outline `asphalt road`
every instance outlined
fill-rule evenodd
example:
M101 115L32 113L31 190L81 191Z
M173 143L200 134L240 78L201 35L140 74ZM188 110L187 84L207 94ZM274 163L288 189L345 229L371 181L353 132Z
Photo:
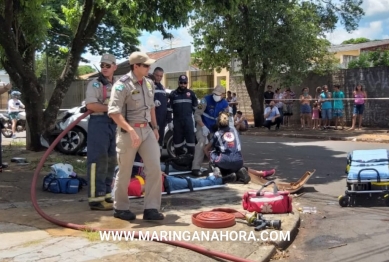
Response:
M389 208L381 202L361 199L361 206L343 208L338 205L338 196L344 193L346 186L345 176L346 158L348 152L358 149L389 149L389 144L330 141L317 141L291 138L259 137L242 136L242 140L245 163L250 167L262 169L276 168L276 179L292 182L296 180L306 171L316 169L316 172L303 189L304 194L294 200L294 205L298 207L308 206L316 208L318 212L314 214L301 214L302 221L299 234L288 250L289 257L280 260L285 261L339 261L343 262L366 261L389 261L389 247L387 243L387 235L389 231Z
M344 193L346 182L345 170L347 152L358 149L375 149L382 148L389 149L389 144L330 141L319 141L290 138L248 136L241 136L242 148L246 166L258 169L276 169L275 179L291 182L297 180L307 171L317 170L302 190L303 195L294 199L293 204L297 207L309 206L317 208L317 214L301 214L302 219L299 234L287 251L288 257L280 261L331 261L351 262L364 261L389 261L389 247L387 243L387 235L389 231L389 208L377 201L361 201L364 206L341 208L338 203L338 196ZM24 140L25 133L18 133L18 140ZM10 140L3 138L3 142Z

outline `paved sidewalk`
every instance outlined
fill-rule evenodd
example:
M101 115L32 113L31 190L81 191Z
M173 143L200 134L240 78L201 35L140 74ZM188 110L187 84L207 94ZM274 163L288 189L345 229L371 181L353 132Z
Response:
M362 130L355 130L351 131L343 130L334 130L333 128L324 130L314 130L306 128L307 129L300 130L298 126L292 127L287 127L281 126L279 130L275 130L274 125L270 131L266 128L262 127L258 128L257 127L251 128L247 131L242 133L243 135L247 135L266 136L300 138L320 140L334 140L343 141L366 142L374 142L389 143L389 135L388 130L383 129L369 128L362 128Z
M0 261L133 261L197 261L206 262L215 260L195 252L161 243L142 241L101 241L98 233L84 232L62 228L52 224L40 217L32 207L29 197L29 186L31 174L10 174L6 177L4 172L0 184L0 190L8 193L0 197L0 234L5 241L0 242ZM111 212L93 212L88 209L84 190L76 195L60 195L42 192L40 184L43 177L39 177L37 186L38 198L42 209L54 218L69 222L99 227L126 230L147 230L159 232L163 230L174 232L184 231L193 232L208 231L192 225L191 215L200 211L210 210L217 207L233 208L242 211L241 198L244 192L250 189L258 189L257 185L251 183L247 185L237 184L230 184L226 188L163 196L163 205L164 212L167 217L164 222L146 223L141 220L142 215L143 199L130 200L138 219L130 223L113 218ZM298 231L300 220L299 212L295 208L293 214L283 215L267 215L266 219L281 219L283 232L291 231L291 241L268 242L264 241L216 241L192 242L211 250L224 252L254 261L268 261L275 254L277 249L284 249L291 244ZM360 130L349 131L343 130L315 130L309 129L301 130L297 127L282 127L276 132L273 127L270 132L265 128L250 128L244 135L302 138L320 140L330 140L364 142L376 142L389 143L389 133L384 129L364 128ZM212 232L227 231L243 231L248 234L255 229L238 220L235 226L221 230L207 230ZM297 178L303 174L296 174ZM260 233L255 232L256 237Z
M32 206L28 193L31 174L26 173L20 180L10 174L2 179L2 186L10 193L0 199L0 233L3 240L0 244L0 261L133 261L197 261L207 262L216 260L195 252L161 243L142 241L101 241L99 234L62 228L50 223L38 215ZM114 218L111 211L101 212L89 211L84 188L79 194L73 195L54 194L41 191L41 184L37 184L37 198L42 209L52 217L63 221L102 228L125 230L162 231L181 232L185 231L201 233L201 231L219 232L244 231L248 235L253 232L256 237L260 238L260 232L256 232L253 227L249 227L245 222L238 220L235 226L224 229L201 229L192 224L191 215L201 211L207 211L218 207L233 208L244 212L241 203L243 193L250 189L258 190L259 186L251 183L246 185L240 184L230 184L224 188L163 196L162 206L166 217L165 221L151 222L145 222L141 220L142 216L143 199L131 199L132 210L137 214L137 220L130 223ZM266 219L280 219L282 223L282 231L285 235L290 230L291 241L225 241L189 241L211 250L224 252L253 261L268 261L275 254L277 249L284 249L291 244L297 233L300 221L299 213L296 208L293 213L280 215L265 215Z

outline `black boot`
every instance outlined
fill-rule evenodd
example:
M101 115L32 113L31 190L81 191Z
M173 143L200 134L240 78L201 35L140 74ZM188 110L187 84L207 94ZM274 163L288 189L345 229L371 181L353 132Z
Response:
M247 170L245 169L247 168L242 167L237 173L237 180L244 183L245 184L249 183L251 179L251 177L249 175Z
M143 216L143 220L163 220L165 216L156 209L145 209L144 212Z
M227 175L222 177L222 181L224 184L227 183L231 183L236 182L237 178L236 173L232 173Z
M202 176L203 175L201 171L197 169L193 169L195 170L192 170L192 175L195 176Z
M136 215L129 210L116 210L115 208L114 213L114 217L117 218L124 220L125 220L129 221L134 220L136 219Z

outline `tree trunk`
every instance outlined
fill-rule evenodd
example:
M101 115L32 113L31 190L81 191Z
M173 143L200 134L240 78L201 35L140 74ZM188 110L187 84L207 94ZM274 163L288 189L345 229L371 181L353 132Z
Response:
M106 8L101 8L97 2L90 0L84 2L82 15L79 23L78 28L72 43L65 67L59 80L57 80L55 88L44 113L43 131L43 135L48 142L48 137L49 133L55 126L55 121L63 100L74 78L83 52L88 43L86 40L93 37L98 27L106 12Z
M4 66L13 81L15 82L22 92L22 100L26 107L26 119L28 123L30 135L30 143L25 147L30 150L38 151L42 148L40 141L41 133L47 139L50 131L54 128L57 115L65 95L74 78L81 56L84 51L89 39L93 37L98 27L106 12L106 7L101 7L99 1L85 0L82 13L77 31L72 42L66 65L60 78L56 83L56 87L49 101L47 109L43 111L43 103L45 99L43 89L34 73L34 63L35 47L25 38L23 32L19 33L15 32L12 22L14 22L12 1L7 1L6 12L10 16L5 19L0 15L0 44L3 48L4 53L7 61Z
M264 89L266 83L262 84L258 82L255 75L244 75L244 79L248 94L249 94L251 102L251 107L253 111L254 119L254 123L255 127L259 127L263 126L264 120L264 103L263 99Z
M23 89L24 97L28 97L28 99L24 99L26 108L26 119L28 124L29 130L30 141L26 145L27 150L35 151L39 151L43 149L43 148L40 142L40 137L42 133L43 127L42 129L43 117L43 112L44 94L38 94L33 90L43 90L39 83L29 82L31 83L25 83Z

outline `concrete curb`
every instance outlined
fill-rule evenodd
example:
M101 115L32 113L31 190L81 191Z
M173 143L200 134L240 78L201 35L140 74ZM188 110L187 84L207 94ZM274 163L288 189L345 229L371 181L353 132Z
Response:
M276 250L277 250L276 246L273 245L271 250L269 250L268 254L265 255L261 262L267 262L271 261L272 257L276 254Z
M289 225L286 227L282 226L282 231L285 232L290 232L290 241L286 241L282 240L278 241L271 241L270 244L274 246L272 247L264 257L261 262L269 262L276 253L277 249L280 250L284 250L286 249L292 244L296 237L299 231L300 223L300 213L297 208L293 208L293 209L292 213L289 213L286 219L292 221L286 225Z
M268 133L256 132L252 132L248 131L250 132L242 132L243 135L254 136L282 137L297 138L310 139L323 140L342 141L363 142L368 142L385 143L389 143L389 139L371 139L352 137L345 137L327 136L319 135L297 134L287 134L270 132Z
M273 242L273 243L277 249L285 250L286 249L292 244L297 235L299 231L300 221L300 213L297 208L293 208L292 214L291 212L289 215L288 220L292 220L291 225L290 225L286 228L282 228L283 231L290 232L290 241L279 241Z

